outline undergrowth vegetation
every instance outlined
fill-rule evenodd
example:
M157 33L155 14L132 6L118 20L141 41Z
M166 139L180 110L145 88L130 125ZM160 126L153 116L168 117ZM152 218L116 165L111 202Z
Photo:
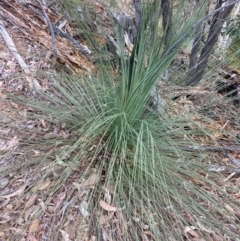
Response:
M173 113L170 99L165 99L164 93L157 96L165 100L151 104L153 97L152 93L160 78L168 68L185 43L193 36L195 28L201 21L206 21L204 10L205 1L195 7L186 19L182 19L183 2L175 10L174 21L171 33L167 33L167 43L164 39L166 33L159 33L159 17L155 7L160 2L156 0L152 4L144 3L141 21L135 43L131 52L126 50L124 36L115 28L115 37L119 48L114 55L109 53L111 61L106 60L107 47L99 46L97 37L87 29L82 31L84 23L80 22L81 32L87 42L92 44L97 71L81 76L63 74L48 76L50 83L48 90L39 90L34 98L9 96L13 100L31 109L27 115L28 120L38 118L53 123L68 132L68 137L44 140L38 135L30 141L24 141L25 148L40 146L45 154L13 164L11 170L23 169L28 166L41 168L49 165L43 178L57 179L45 202L49 203L56 193L77 170L79 175L78 182L73 188L74 197L81 194L85 187L82 183L90 178L91 189L84 193L84 205L81 209L82 214L87 220L90 237L95 236L97 240L184 240L184 230L188 227L196 231L202 240L210 240L214 234L221 236L225 234L234 241L237 235L226 225L235 225L236 220L234 214L230 215L225 203L230 201L233 208L238 209L236 200L231 199L226 190L221 190L216 181L206 178L208 168L204 160L205 154L198 148L197 137L208 136L209 132L193 120L196 115L195 110L177 115ZM61 1L71 17L76 16L74 1ZM112 213L115 218L109 220L109 226L106 230L101 219L107 213ZM57 240L57 234L47 240ZM186 146L194 146L195 149L187 150ZM71 201L72 194L68 194L67 201ZM120 224L121 234L116 228ZM103 239L107 236L113 239ZM9 167L2 170L7 171Z

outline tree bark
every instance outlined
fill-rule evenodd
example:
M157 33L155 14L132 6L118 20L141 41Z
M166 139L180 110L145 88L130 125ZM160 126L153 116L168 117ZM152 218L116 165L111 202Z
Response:
M163 17L162 25L165 31L166 30L167 30L171 24L172 16L172 8L171 8L169 0L161 0L161 10Z
M135 32L133 37L134 39L134 43L136 40L137 36L141 20L142 8L141 4L141 0L133 0L134 5L135 9L135 22L136 32Z
M196 68L194 69L193 63L191 63L191 68L189 72L188 78L187 85L198 85L203 75L208 62L208 60L213 50L214 45L217 41L224 23L229 15L233 9L237 1L235 0L227 0L227 2L225 2L226 7L225 7L220 11L218 11L215 13L211 22L210 28L207 40L204 46L201 51L200 57L197 64ZM222 7L224 1L222 0L218 0L216 7L216 10L221 7ZM196 51L198 46L196 44L193 55L197 55Z
M196 29L195 34L195 38L193 42L192 48L190 56L188 72L187 79L190 79L193 74L197 64L198 58L198 53L200 49L200 45L202 40L203 40L204 35L205 23L202 22ZM196 3L197 4L199 4L200 0L197 0ZM206 10L206 14L208 14L208 10L207 8ZM208 9L209 8L210 2L208 5Z
M162 20L162 25L164 30L165 36L165 40L164 38L165 45L167 42L171 32L172 22L172 9L169 0L161 0L161 4Z
M190 55L190 59L189 68L188 77L192 76L192 72L193 72L195 67L197 63L197 57L200 47L201 41L203 34L203 26L201 23L201 26L200 24L196 30L195 35L196 36L194 40L192 50Z

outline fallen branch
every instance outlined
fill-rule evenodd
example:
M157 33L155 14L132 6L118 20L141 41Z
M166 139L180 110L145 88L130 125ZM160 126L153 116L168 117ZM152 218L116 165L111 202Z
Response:
M232 156L233 155L228 154L227 155L229 158L238 168L234 168L226 166L217 166L215 165L210 167L209 170L209 171L216 172L220 173L229 174L227 178L224 179L224 181L227 181L232 178L232 177L237 175L238 177L240 174L240 161Z
M56 41L54 32L52 24L45 10L43 5L42 4L40 0L36 0L37 2L40 6L44 15L46 21L50 31L51 35L52 44L53 52L53 56L56 61L57 58L57 52Z
M27 75L26 78L29 84L29 87L32 91L33 85L32 79L29 77L30 73L29 67L28 67L19 53L12 39L8 33L2 21L0 19L0 33L2 36L5 42L9 49L12 53L16 59L18 63L25 73Z
M191 151L208 152L218 152L233 151L240 152L240 145L236 145L222 146L189 146L179 145L178 147L183 150L187 151Z
M229 154L227 154L227 155L234 165L235 164L239 169L240 167L240 160L237 159L233 156Z
M80 50L83 54L87 55L92 54L92 52L87 46L80 43L81 42L75 39L70 35L66 33L57 27L53 25L54 32L61 37L68 39L74 46L76 48Z
M30 74L29 68L28 67L21 56L16 48L16 47L12 39L8 33L2 21L0 19L0 32L3 38L9 49L12 53L18 62L20 66L26 74Z
M237 169L225 166L213 166L209 168L208 171L220 173L226 174L230 174L223 180L225 182L229 180L233 177L235 176L239 176L240 174L240 170L239 168Z

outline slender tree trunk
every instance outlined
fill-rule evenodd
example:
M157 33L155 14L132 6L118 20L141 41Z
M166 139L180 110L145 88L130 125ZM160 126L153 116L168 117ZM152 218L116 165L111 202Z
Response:
M135 23L136 31L133 37L134 41L134 43L135 43L137 36L141 20L142 9L141 0L133 0L134 5L135 9Z
M199 25L195 32L195 36L196 36L194 40L192 50L190 55L190 59L189 68L188 77L192 76L192 72L193 72L195 67L197 63L197 56L200 48L201 40L203 36L203 24Z
M229 15L233 9L235 4L238 1L234 0L227 0L225 3L226 7L219 11L214 15L211 23L209 32L207 40L204 46L201 51L200 57L198 61L198 63L195 69L191 71L191 75L187 76L189 77L187 84L190 85L197 85L200 81L203 75L208 62L208 60L213 50L214 45L217 41L224 23ZM224 1L222 0L218 0L216 7L216 10L221 7ZM192 65L191 68L195 68ZM194 54L196 55L195 51Z
M169 0L161 0L161 9L163 17L162 23L164 30L165 30L170 26L172 17L172 11Z
M164 30L165 36L165 40L164 38L165 44L166 44L170 35L172 26L172 8L170 3L169 0L161 0L161 4L162 20L162 25Z
M198 58L198 52L200 51L200 47L201 41L203 41L205 25L206 24L202 22L196 29L195 34L195 38L193 42L192 48L190 56L188 72L187 79L190 79L193 74L197 64ZM206 14L208 14L208 8L209 10L210 1L206 10ZM200 0L197 0L196 3L198 5Z
M135 60L135 56L137 59L138 51L138 43L139 45L138 39L138 35L141 21L142 9L142 5L141 0L133 0L133 2L135 10L135 30L136 30L133 34L133 42L134 46L132 51L131 54L129 61L129 71L128 84L127 88L128 92L130 91L132 83L132 73L134 70Z
M225 32L222 37L221 35L220 37L219 46L222 50L224 54L225 53L229 47L232 41L232 40L228 33ZM240 0L235 6L231 14L231 16L230 20L231 20L235 19L240 10ZM227 23L225 20L223 28L224 27L227 27Z

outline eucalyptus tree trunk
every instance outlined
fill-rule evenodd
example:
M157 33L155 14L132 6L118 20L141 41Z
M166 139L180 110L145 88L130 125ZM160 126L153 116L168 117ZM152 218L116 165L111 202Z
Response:
M223 36L220 36L219 46L223 52L223 53L227 53L226 52L230 45L232 41L231 37L230 36L227 32L226 30L222 35ZM235 19L240 10L240 0L235 6L231 14L231 16L229 20L231 21L231 20ZM227 28L227 22L226 20L223 27Z
M198 60L197 62L195 58L192 62L189 70L187 84L190 85L198 85L203 75L208 62L208 60L210 56L213 51L214 46L217 41L224 23L238 1L239 0L218 0L215 9L216 12L213 17L211 22L210 27L209 33L205 44L202 49ZM197 43L194 47L193 45L192 55L197 56L197 50L198 46ZM225 5L223 8L223 3L225 3Z
M198 58L197 58L200 47L201 42L204 34L204 27L202 22L197 28L195 32L195 38L193 42L193 45L190 56L189 65L188 78L191 77L194 71L194 69L197 63Z
M133 0L135 11L135 25L136 31L133 37L134 39L134 41L135 43L136 39L138 32L141 20L142 8L141 4L141 0Z
M203 21L202 23L198 25L195 31L195 39L194 39L192 48L190 56L188 72L188 80L190 76L192 76L194 69L196 66L198 59L198 53L200 49L201 42L203 41L204 34L205 24ZM199 4L200 2L200 0L196 0L196 4ZM206 9L206 14L208 14L208 9ZM207 8L209 8L209 3L208 6Z
M165 40L164 38L165 44L166 44L170 35L172 28L172 12L173 10L171 5L169 1L170 0L161 0L161 5L162 21L162 25L164 30L165 36Z

